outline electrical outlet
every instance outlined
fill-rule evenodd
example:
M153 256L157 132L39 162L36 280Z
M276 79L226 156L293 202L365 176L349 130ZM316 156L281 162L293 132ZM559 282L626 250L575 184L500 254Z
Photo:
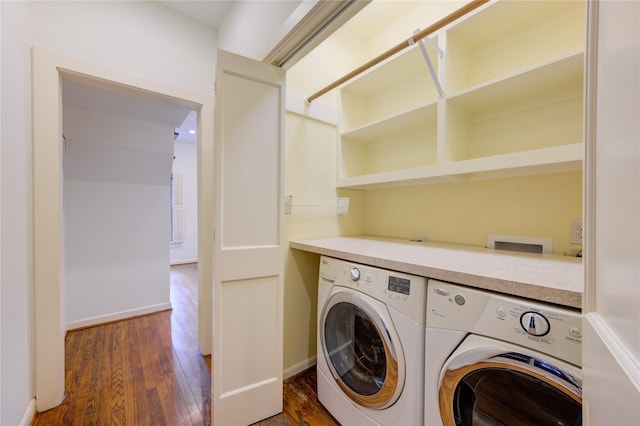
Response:
M570 221L570 225L569 244L583 244L583 228L582 219L574 219Z

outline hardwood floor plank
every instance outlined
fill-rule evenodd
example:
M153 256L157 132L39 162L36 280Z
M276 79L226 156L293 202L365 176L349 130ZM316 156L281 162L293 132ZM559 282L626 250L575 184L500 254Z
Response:
M111 398L109 402L110 418L110 423L115 426L127 425L126 418L125 391L125 378L123 354L123 342L125 335L123 328L121 324L115 324L112 328L112 332L109 339L109 349L111 353L111 362L109 366L108 371L110 382L110 386L112 390Z
M150 425L164 426L167 424L163 411L162 406L158 392L157 387L152 387L146 391L146 395L149 408L150 406ZM176 423L170 423L172 425Z
M59 407L37 414L32 422L33 426L84 425L144 426L169 425L209 425L211 417L211 356L201 356L197 344L197 265L191 264L171 267L171 296L172 310L69 332L65 340L65 380L66 398ZM261 426L290 425L315 425L330 426L338 424L316 399L315 367L285 382L283 388L284 412L256 424Z

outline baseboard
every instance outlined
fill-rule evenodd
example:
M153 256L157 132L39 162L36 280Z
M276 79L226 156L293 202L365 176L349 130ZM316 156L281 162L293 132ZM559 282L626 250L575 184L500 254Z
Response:
M313 366L317 363L317 358L318 357L314 356L310 358L294 365L288 368L283 371L283 379L286 379L306 370Z
M196 259L179 260L171 261L170 264L171 266L178 265L186 264L197 263L198 261L197 257Z
M20 423L20 426L29 426L31 423L35 415L36 411L36 402L35 398L32 398L28 405L24 415Z
M107 323L140 316L171 309L171 302L165 303L124 311L88 318L67 323L66 327L67 331L77 329L84 328Z

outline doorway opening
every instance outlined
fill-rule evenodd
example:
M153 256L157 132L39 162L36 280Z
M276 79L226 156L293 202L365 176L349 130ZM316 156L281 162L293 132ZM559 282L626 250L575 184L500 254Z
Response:
M166 232L174 218L176 242L180 247L190 242L190 262L197 259L196 175L197 152L194 139L186 183L194 187L184 188L181 172L179 188L171 178L175 163L174 132L191 112L187 108L158 99L148 99L133 91L119 91L107 86L95 87L88 81L77 78L69 79L63 76L62 82L63 164L63 227L64 255L63 277L64 323L67 331L171 308L169 279L170 249ZM174 199L181 207L169 210L173 190ZM183 164L185 152L179 152ZM189 238L185 236L184 229L189 229Z
M168 228L170 220L168 206L174 124L170 125L168 149L158 147L151 142L143 146L136 145L141 127L132 125L132 121L149 121L145 114L161 111L162 121L180 109L186 115L191 111L197 111L197 163L199 185L198 190L198 234L212 227L212 198L204 187L213 180L202 171L212 171L212 157L202 154L213 151L213 98L136 76L109 69L52 52L33 48L33 134L35 343L37 350L35 356L37 411L43 411L58 405L64 397L64 337L69 325L78 327L65 309L68 297L67 278L73 279L101 268L100 263L110 272L104 261L117 259L137 237L140 230L156 220L150 211L164 210L166 227L160 232L166 254L165 271L169 270ZM72 314L79 320L102 322L158 310L163 307L163 300L148 301L135 307L123 305L115 308L126 291L130 297L134 291L116 285L117 279L100 287L100 303L111 306L111 313L98 311L93 315L81 310ZM106 225L115 218L109 216L118 216L121 236L112 239L112 250L76 249L75 254L88 257L73 271L66 271L65 251L68 227L73 222L75 236L83 229L104 234L115 227ZM197 259L202 259L198 269L198 345L203 356L210 353L211 324L202 318L211 318L211 249L199 243ZM110 204L102 204L102 216L95 220L78 209L72 221L66 215L73 192L81 192L79 204L88 209L97 207L107 195L114 196ZM69 115L62 112L73 103L73 94L67 90L70 84L82 95L100 90L104 96L85 98L91 108L76 106ZM148 203L146 212L139 204L134 209L133 204L140 193L147 195L166 190L166 205ZM143 256L135 262L119 261L126 273L135 264L153 265L156 260ZM94 137L87 125L95 123L96 115L102 115L101 139ZM120 115L129 109L133 117L112 121L114 107ZM116 174L107 166L114 158L119 161ZM72 158L85 156L92 161L71 163ZM67 178L75 179L74 187L64 184ZM168 308L169 278L167 273L166 302ZM74 126L64 125L68 119L75 119Z
M175 128L173 148L173 159L171 172L170 195L170 227L168 231L170 235L170 259L171 265L176 265L194 263L198 261L197 213L197 111L191 110L181 124Z

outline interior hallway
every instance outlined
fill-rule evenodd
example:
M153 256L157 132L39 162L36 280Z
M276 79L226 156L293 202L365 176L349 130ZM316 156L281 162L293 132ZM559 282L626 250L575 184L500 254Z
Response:
M174 309L149 315L69 332L66 337L65 349L66 363L66 398L60 406L37 415L31 425L83 425L92 424L133 425L210 425L211 401L210 395L211 377L211 357L201 357L197 345L197 264L171 266L171 304ZM338 425L329 413L317 402L315 368L288 380L284 384L284 412L255 425Z

